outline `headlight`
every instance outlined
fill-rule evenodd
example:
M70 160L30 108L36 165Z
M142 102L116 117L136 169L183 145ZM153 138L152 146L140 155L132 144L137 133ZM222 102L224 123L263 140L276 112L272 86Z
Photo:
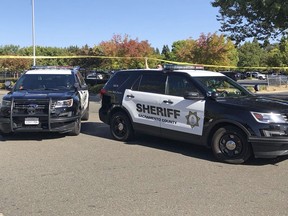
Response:
M287 121L286 117L280 114L272 113L263 113L255 112L251 112L252 116L256 119L255 120L261 123L287 123Z
M10 107L11 105L11 101L6 100L2 100L2 102L1 106L4 107Z
M73 99L67 99L69 100L65 100L57 101L55 107L56 108L67 107L71 107L73 104Z

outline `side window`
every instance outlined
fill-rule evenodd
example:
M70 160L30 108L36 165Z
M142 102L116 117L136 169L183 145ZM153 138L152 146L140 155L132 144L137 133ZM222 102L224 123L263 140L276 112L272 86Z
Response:
M141 78L138 91L148 92L152 93L165 94L165 90L166 76L165 74L158 74L155 72L154 74L150 73L144 73Z
M130 79L130 78L133 74L132 73L134 72L129 73L123 72L116 72L110 80L106 83L105 88L111 90L117 90L122 86L123 86L126 81Z
M187 92L196 92L200 93L195 87L191 81L186 77L182 75L170 74L168 77L167 89L166 93L170 95L183 97L186 91Z

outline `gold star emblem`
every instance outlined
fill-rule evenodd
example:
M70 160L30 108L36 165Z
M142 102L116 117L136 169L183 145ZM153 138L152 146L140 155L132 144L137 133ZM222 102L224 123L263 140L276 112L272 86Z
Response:
M194 128L195 126L199 126L199 122L200 118L198 117L197 112L193 112L189 111L189 114L186 116L185 116L187 120L187 124L191 126L191 128Z

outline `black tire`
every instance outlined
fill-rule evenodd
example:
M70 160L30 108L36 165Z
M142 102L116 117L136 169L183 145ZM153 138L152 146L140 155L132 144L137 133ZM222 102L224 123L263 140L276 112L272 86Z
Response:
M132 139L134 135L134 133L130 120L127 115L122 112L118 112L112 115L110 126L110 131L114 139L118 140L119 141L128 141Z
M74 128L69 133L70 136L76 136L80 134L81 130L81 119L77 119L74 123Z
M81 120L86 121L90 120L89 119L89 103L88 105L85 111L84 110L84 114L81 119Z
M214 134L212 138L211 146L214 154L217 159L222 162L237 164L239 164L243 163L249 159L251 157L252 153L251 147L250 143L247 142L247 137L245 133L243 131L236 127L232 126L224 126L226 127L219 128Z

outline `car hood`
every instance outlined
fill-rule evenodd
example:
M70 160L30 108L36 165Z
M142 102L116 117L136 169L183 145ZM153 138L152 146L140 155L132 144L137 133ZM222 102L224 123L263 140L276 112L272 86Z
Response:
M8 94L3 97L3 99L9 100L13 98L16 99L50 99L48 98L57 99L62 99L71 98L75 92L73 91L51 91L35 91L23 90L21 91L9 92Z
M287 100L276 98L261 96L251 96L253 97L237 98L217 99L217 102L222 104L225 105L231 106L235 106L235 110L241 108L244 110L254 111L261 112L288 112L288 100Z

